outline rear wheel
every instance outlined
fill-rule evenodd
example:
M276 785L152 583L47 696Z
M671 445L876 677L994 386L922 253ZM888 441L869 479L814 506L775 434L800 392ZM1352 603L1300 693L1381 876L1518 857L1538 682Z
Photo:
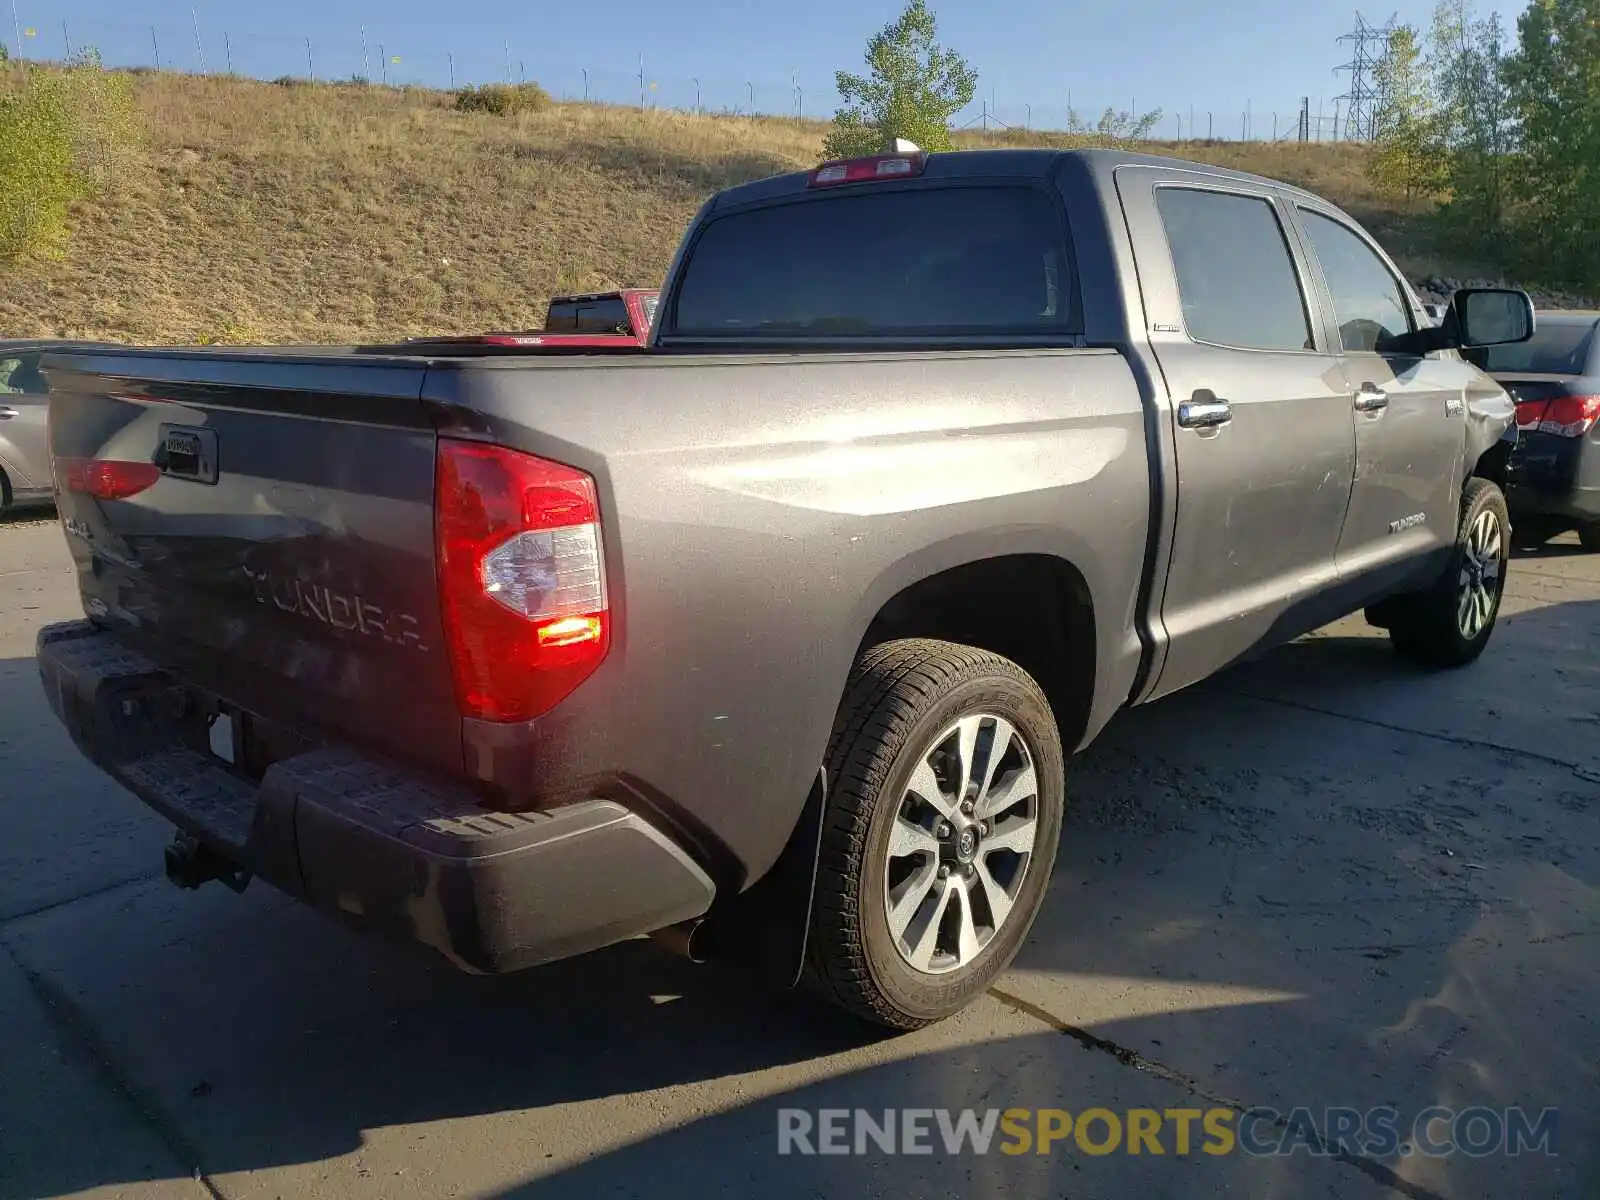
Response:
M1454 667L1472 662L1483 652L1496 622L1505 583L1510 543L1510 530L1505 501L1500 489L1489 480L1473 477L1464 489L1458 536L1447 567L1434 586L1426 592L1397 599L1387 614L1391 639L1397 653L1429 666Z
M1600 521L1594 521L1579 527L1579 538L1582 548L1591 552L1600 552Z
M1063 756L1053 715L1038 685L1016 664L983 650L929 639L888 642L864 653L852 673L827 757L830 785L808 947L807 984L824 998L876 1024L909 1030L950 1016L983 991L1014 957L1040 908L1054 862L1063 812Z

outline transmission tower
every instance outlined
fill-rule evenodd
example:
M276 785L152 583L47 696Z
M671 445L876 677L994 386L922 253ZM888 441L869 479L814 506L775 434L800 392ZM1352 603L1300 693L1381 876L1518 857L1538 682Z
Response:
M1392 15L1387 23L1381 27L1370 24L1358 11L1355 30L1338 38L1340 44L1350 43L1351 60L1336 69L1336 73L1344 73L1350 76L1349 90L1336 98L1346 103L1345 131L1348 139L1365 141L1372 140L1380 98L1377 80L1377 68L1389 47L1390 40L1397 26L1398 14Z

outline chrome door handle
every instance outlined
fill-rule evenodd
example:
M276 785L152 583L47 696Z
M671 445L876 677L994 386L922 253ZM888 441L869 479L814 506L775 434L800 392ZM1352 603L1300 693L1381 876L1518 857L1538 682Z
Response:
M1190 400L1179 403L1177 421L1181 427L1195 429L1220 427L1230 422L1232 415L1231 405L1225 400Z
M0 421L10 420L18 416L18 410L8 406L0 406Z
M1354 405L1357 412L1375 412L1386 408L1390 402L1387 393L1381 389L1365 383L1356 394Z

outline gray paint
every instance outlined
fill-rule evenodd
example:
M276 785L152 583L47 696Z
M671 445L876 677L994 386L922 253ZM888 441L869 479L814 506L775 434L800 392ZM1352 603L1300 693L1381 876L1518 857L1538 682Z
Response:
M334 356L326 352L153 352L60 359L52 377L65 405L58 450L92 454L116 437L150 440L152 419L107 391L177 395L190 420L220 429L225 486L179 523L177 483L108 514L72 500L67 511L114 545L140 532L141 569L92 564L92 547L74 543L84 594L121 609L121 624L227 695L359 743L492 785L503 804L530 806L595 795L625 800L696 849L726 887L755 880L778 858L817 770L851 660L875 613L901 589L953 566L1012 553L1055 555L1076 567L1094 599L1094 684L1083 745L1124 705L1176 690L1239 658L1427 577L1450 539L1463 478L1512 419L1506 396L1448 349L1403 364L1336 352L1327 294L1293 213L1302 204L1340 215L1310 194L1238 173L1109 152L999 151L934 156L922 182L1000 178L1056 188L1069 212L1085 322L1073 345L1020 348L933 339L913 349L860 338L804 348L776 341L716 355L673 335L673 288L701 223L735 207L799 199L803 174L730 189L704 206L669 275L651 355L577 358ZM587 469L600 482L610 591L620 633L599 672L545 719L515 728L452 719L439 654L366 643L355 650L316 624L255 607L227 590L248 557L259 563L261 498L273 500L272 569L314 585L376 589L438 631L432 584L430 430L491 439ZM1267 196L1288 223L1317 329L1317 351L1289 356L1222 350L1160 332L1177 304L1168 254L1148 193L1170 180ZM1236 420L1216 431L1178 428L1175 408L1202 389L1231 400ZM1395 397L1378 419L1354 411L1354 391L1369 380ZM1373 530L1420 510L1424 522L1389 540ZM182 588L160 569L162 553L195 567Z

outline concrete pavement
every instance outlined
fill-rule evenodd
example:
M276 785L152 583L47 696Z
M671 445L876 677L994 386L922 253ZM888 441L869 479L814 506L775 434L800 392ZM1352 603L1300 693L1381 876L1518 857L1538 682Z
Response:
M256 884L241 898L216 887L182 894L157 877L165 825L82 762L45 709L30 660L35 628L78 612L60 533L51 522L0 523L0 1196L180 1197L689 1196L1118 1196L1471 1197L1600 1195L1600 891L1600 560L1565 540L1515 562L1501 627L1482 663L1438 676L1403 667L1359 620L1346 621L1177 697L1122 717L1070 771L1071 810L1048 906L1014 968L991 994L957 1019L910 1036L880 1038L794 997L771 997L734 975L688 965L641 941L509 979L464 978L422 953L366 941ZM1412 1118L1428 1105L1559 1108L1556 1156L1229 1156L1086 1154L1065 1141L1051 1155L778 1156L779 1108L1291 1109L1382 1106Z

